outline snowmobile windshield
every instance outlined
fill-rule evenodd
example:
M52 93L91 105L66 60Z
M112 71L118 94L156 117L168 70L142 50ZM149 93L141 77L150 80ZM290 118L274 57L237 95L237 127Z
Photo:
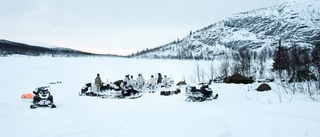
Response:
M47 87L41 87L37 88L37 91L41 93L45 93L49 92L49 88Z

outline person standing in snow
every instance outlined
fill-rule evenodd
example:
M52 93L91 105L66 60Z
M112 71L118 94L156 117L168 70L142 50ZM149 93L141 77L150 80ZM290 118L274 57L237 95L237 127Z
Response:
M102 86L102 82L99 74L98 73L95 79L95 84L97 93L98 92L100 92L100 87Z
M163 78L162 77L161 73L158 73L157 82L157 84L160 84L161 83Z
M162 86L165 87L169 87L169 80L166 76L165 74L164 77L162 81Z
M138 89L142 89L143 85L144 87L145 80L142 75L143 74L139 73L136 81L137 81Z
M151 77L149 81L148 82L148 86L152 92L154 92L156 84L157 84L157 80L155 79L153 75L151 75Z
M129 82L131 83L129 83L131 87L136 88L137 87L137 83L135 79L134 81L133 75L131 75Z

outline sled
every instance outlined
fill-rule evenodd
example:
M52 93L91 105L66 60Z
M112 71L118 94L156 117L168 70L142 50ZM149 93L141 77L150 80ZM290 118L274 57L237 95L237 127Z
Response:
M178 87L178 89L169 89L160 91L160 95L167 96L173 95L181 93L181 91Z
M21 100L27 102L32 102L33 101L33 97L36 96L32 93L26 93L21 95Z

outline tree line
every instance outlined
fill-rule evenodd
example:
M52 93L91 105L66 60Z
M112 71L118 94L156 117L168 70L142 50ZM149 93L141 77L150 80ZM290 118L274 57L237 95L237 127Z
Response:
M63 48L50 48L34 46L21 43L11 42L12 41L1 40L0 43L0 56L8 56L18 54L18 55L37 56L42 56L46 55L53 56L62 56L71 57L90 56L116 56L118 55L104 54L97 54L85 52L80 51L71 49Z

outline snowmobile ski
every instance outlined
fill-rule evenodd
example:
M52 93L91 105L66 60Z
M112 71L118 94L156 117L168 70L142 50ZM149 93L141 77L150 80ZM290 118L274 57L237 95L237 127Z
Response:
M130 99L134 99L139 98L144 94L141 94L127 98Z
M30 105L31 110L32 109L35 109L39 107L45 107L56 108L56 105L54 104L50 104L52 105Z
M219 96L217 93L212 99L217 99Z

